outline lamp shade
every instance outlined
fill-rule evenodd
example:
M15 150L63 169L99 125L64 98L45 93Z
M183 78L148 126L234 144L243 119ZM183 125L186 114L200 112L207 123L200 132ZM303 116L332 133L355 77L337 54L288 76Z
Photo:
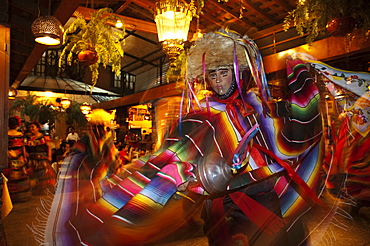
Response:
M187 39L190 24L193 14L191 10L192 8L194 11L194 6L188 4L184 1L180 0L161 0L156 3L155 21L157 29L159 42L162 42L162 47L165 53L169 56L171 68L176 66L175 61L180 54L184 49L184 43Z
M62 108L66 109L70 107L71 103L71 102L72 101L67 98L62 98L61 102L60 103L62 107Z
M192 19L192 13L190 10L189 6L186 2L179 0L174 1L172 0L161 0L156 3L156 11L155 20L157 28L158 36L160 42L167 40L175 39L185 41L187 41L187 39L190 23Z
M8 96L9 99L15 99L15 98L17 94L17 90L13 87L9 87Z
M60 45L63 34L63 28L61 24L58 19L53 16L41 16L34 21L31 26L31 30L33 34L35 37L35 41L42 44L47 45Z
M86 115L90 113L92 109L91 105L86 102L84 102L80 107L80 111L81 109L82 114Z

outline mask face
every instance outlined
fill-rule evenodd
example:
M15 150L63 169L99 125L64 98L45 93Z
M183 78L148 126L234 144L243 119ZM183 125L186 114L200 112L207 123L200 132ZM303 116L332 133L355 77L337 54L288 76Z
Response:
M228 90L230 88L233 81L233 74L231 68L220 68L222 69L213 70L208 72L207 76L207 80L213 91L219 95L224 95Z

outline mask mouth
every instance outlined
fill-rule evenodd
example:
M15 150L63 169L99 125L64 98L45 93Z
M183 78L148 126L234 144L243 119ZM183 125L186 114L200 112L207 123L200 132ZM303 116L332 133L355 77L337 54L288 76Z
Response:
M234 75L233 78L233 79L232 83L229 88L226 92L227 93L225 93L221 95L219 94L215 91L209 86L212 91L213 91L215 96L219 99L223 100L228 98L236 91L237 87Z

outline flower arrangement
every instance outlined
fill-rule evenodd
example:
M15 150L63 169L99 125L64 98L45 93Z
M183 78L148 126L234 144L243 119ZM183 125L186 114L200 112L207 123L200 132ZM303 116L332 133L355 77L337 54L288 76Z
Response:
M88 23L81 14L77 13L77 19L65 30L63 38L63 45L65 45L59 59L59 67L61 67L63 59L67 54L67 64L71 66L74 56L72 55L78 53L79 60L88 65L92 73L92 85L94 86L98 79L99 73L98 69L100 62L105 68L108 64L112 66L112 71L118 75L120 75L121 69L121 58L125 55L122 46L124 42L123 32L113 28L110 24L115 23L119 20L124 23L123 19L116 15L111 14L113 11L109 8L103 8L91 14L91 19Z
M370 29L370 2L367 0L356 0L358 1L350 0L299 0L296 8L289 12L284 21L283 28L286 32L290 28L292 23L295 27L299 35L303 36L306 35L306 42L310 44L321 34L326 34L327 32L326 28L329 22L335 18L346 16L351 23L346 23L351 26L353 21L353 27L362 28L365 33ZM354 28L340 32L338 33L344 34L351 33ZM344 25L338 24L338 28Z

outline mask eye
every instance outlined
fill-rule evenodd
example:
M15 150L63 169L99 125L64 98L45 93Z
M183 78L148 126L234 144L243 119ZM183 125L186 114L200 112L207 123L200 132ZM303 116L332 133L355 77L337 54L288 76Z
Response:
M211 72L208 76L208 79L213 80L215 80L217 77L217 75L214 71L212 74Z
M224 70L220 71L221 76L224 77L228 76L228 72L230 71L227 70Z

